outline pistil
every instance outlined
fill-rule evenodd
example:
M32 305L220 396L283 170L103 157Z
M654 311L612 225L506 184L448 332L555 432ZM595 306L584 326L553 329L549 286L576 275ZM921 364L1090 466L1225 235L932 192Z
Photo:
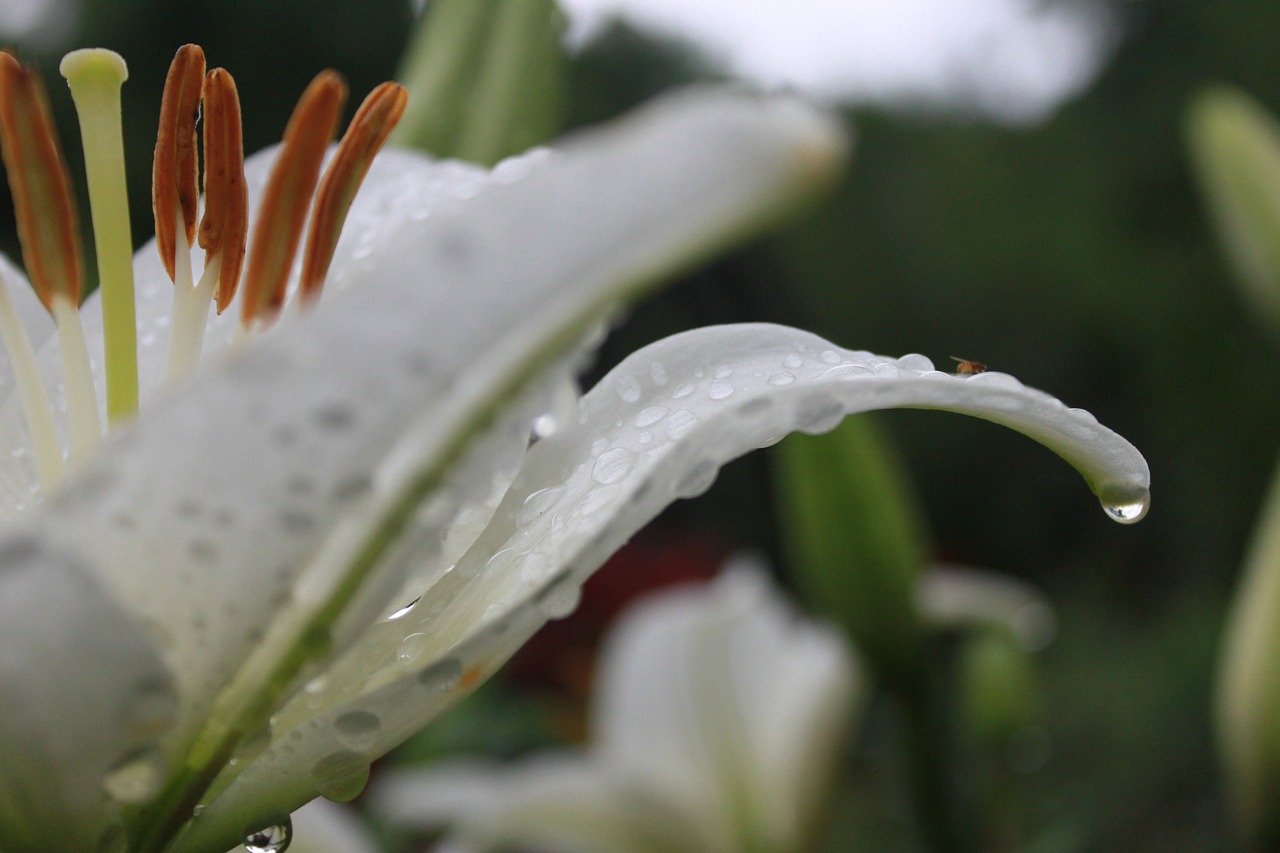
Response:
M132 417L137 412L139 396L131 229L128 204L122 135L120 91L128 70L121 56L106 49L83 49L66 54L59 69L68 82L77 111L83 144L103 316L107 414L109 423L117 423Z

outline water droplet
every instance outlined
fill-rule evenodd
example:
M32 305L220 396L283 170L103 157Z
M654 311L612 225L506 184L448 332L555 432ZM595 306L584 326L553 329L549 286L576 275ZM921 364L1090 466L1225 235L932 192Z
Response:
M570 615L579 605L581 598L581 587L574 579L568 578L558 582L543 592L537 599L537 605L541 612L549 619L561 619Z
M540 439L545 439L551 437L558 430L560 425L554 415L550 413L545 413L534 418L532 425L533 432Z
M912 353L902 356L898 361L899 367L905 369L923 373L934 370L934 366L931 360L922 354Z
M655 385L660 386L665 385L668 380L666 369L660 362L655 362L651 365L650 372L651 379Z
M260 829L246 832L242 842L248 853L283 853L288 847L292 839L292 819L286 816L283 820Z
M429 635L422 632L416 632L404 637L397 650L397 660L406 663L411 663L421 656L428 648L430 641Z
M727 379L732 375L733 369L725 364L716 368L713 374L713 379Z
M368 711L359 710L344 713L335 720L334 724L337 740L344 746L352 750L363 752L371 748L376 742L381 729L381 721L377 715Z
M690 383L682 383L673 390L671 395L672 399L679 399L688 396L694 392L695 386Z
M419 596L387 617L387 621L394 621L402 618L410 613L415 607L420 599L420 596Z
M1108 516L1119 523L1130 524L1140 521L1146 514L1150 505L1149 493L1144 493L1138 499L1113 502L1102 501L1103 507Z
M235 750L232 761L243 764L247 763L261 754L271 742L272 730L270 721L252 733L243 738Z
M625 402L635 402L639 400L641 396L642 390L638 381L633 376L625 376L618 379L616 385L616 390L620 398Z
M652 406L644 409L637 415L634 421L635 427L642 429L651 426L664 418L667 414L669 410L663 406Z
M843 408L839 402L830 398L821 397L808 400L802 405L797 413L797 429L808 434L817 435L829 432L836 428L842 421L845 413Z
M417 677L418 683L426 689L437 692L446 692L454 689L461 682L463 671L461 661L456 658L446 658L420 672Z
M708 390L708 396L714 400L724 399L733 394L735 389L733 383L722 379L718 379L712 382Z
M788 354L783 361L783 365L788 368L793 369L800 368L803 364L803 360L799 355L793 354Z
M158 748L154 745L140 750L131 752L110 769L103 778L103 787L109 796L121 803L138 804L147 802L159 791L164 775L164 766L163 757Z
M535 584L541 581L553 567L554 563L548 555L540 552L533 552L524 556L520 563L519 575L521 580L529 584Z
M625 448L618 447L607 451L598 457L592 470L592 478L597 482L604 485L617 483L624 479L631 470L635 457L633 452Z
M518 513L518 520L520 524L527 524L543 514L557 504L563 492L563 487L554 486L533 492L525 499L521 508Z
M707 460L695 464L689 468L675 485L674 490L677 496L683 498L691 498L699 496L707 491L715 482L718 472L718 467L711 461Z
M841 359L840 355L836 352L832 350L825 350L820 355L820 359L827 364L836 364L840 363Z
M310 773L311 780L318 792L327 799L336 802L348 802L356 798L366 787L370 773L369 761L358 753L351 751L340 751L326 756L315 763L312 767Z
M686 410L681 410L672 414L667 421L667 431L670 438L678 439L686 434L697 425L699 418L693 413Z
M795 381L795 375L785 370L780 370L770 375L767 381L770 385L779 386L784 386L790 384Z

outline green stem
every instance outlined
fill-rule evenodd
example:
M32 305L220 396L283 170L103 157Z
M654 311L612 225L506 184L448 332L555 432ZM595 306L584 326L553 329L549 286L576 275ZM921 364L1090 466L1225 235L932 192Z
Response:
M950 649L930 648L930 653L913 672L886 684L886 688L898 701L902 709L904 747L907 757L910 783L924 841L929 849L938 853L972 853L980 848L982 822L972 791L965 791L958 768L959 753L953 700L954 662Z
M108 420L113 424L132 417L138 409L139 388L138 384L135 300L132 267L132 244L122 138L120 88L128 74L123 58L106 49L84 49L68 53L59 69L68 82L78 114L86 164L103 318Z

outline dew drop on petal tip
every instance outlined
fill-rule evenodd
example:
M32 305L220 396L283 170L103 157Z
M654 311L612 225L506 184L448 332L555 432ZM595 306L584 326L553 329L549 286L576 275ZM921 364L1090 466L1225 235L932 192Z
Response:
M1145 493L1137 499L1117 502L1102 501L1103 509L1109 517L1122 524L1133 524L1145 517L1150 505L1149 493Z
M288 847L292 838L292 825L291 818L287 817L282 821L260 829L248 832L244 836L243 843L248 853L283 853Z

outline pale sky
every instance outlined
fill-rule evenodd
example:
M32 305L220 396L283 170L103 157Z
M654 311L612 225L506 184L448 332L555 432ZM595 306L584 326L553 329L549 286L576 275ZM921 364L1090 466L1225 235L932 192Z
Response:
M701 45L728 72L769 85L790 85L826 98L854 101L914 100L945 108L975 110L1006 122L1035 122L1091 82L1117 40L1114 27L1099 6L1085 0L1051 3L1034 0L559 0L572 19L571 42L587 40L611 15L622 14L639 27L658 33L672 33Z
M581 44L602 27L609 16L621 14L646 31L673 34L702 46L709 56L730 73L768 85L792 86L827 99L854 102L922 103L934 109L973 111L1010 123L1033 123L1091 83L1117 41L1116 29L1096 0L709 0L559 0L571 20L570 44ZM70 20L66 0L0 0L0 36L53 39Z

